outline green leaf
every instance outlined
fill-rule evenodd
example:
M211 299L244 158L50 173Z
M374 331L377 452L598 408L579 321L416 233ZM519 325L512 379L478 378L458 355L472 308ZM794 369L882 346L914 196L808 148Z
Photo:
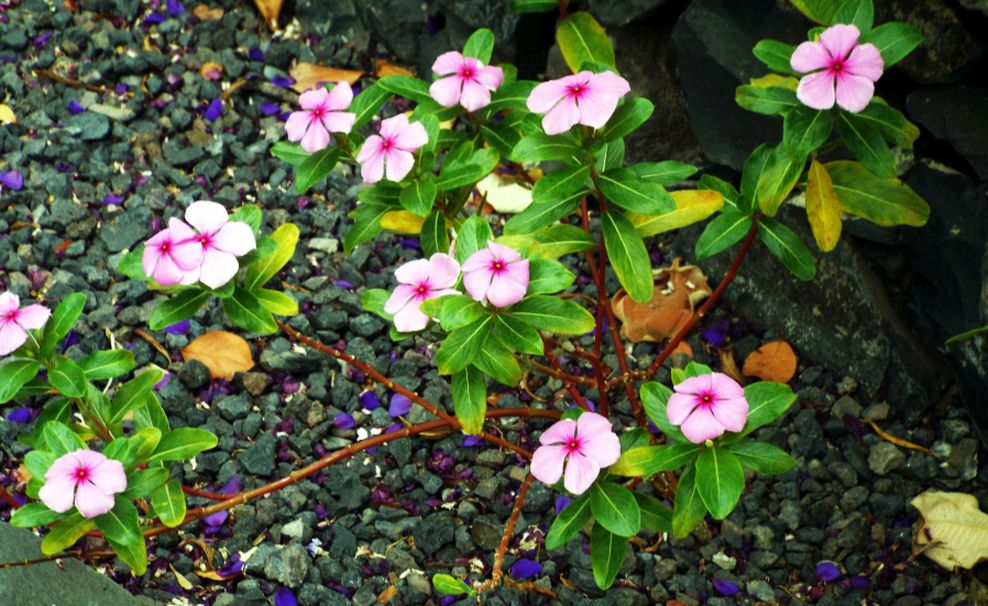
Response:
M796 462L791 456L781 449L767 442L755 441L743 441L728 445L727 449L739 459L743 467L750 469L758 473L771 474L781 474L795 467Z
M623 139L617 139L604 144L600 147L595 156L595 166L598 172L605 172L623 166L625 157L625 145Z
M571 14L559 23L556 33L556 39L565 61L572 72L579 72L585 62L597 63L606 65L616 71L614 51L609 38L603 28L589 12L576 12Z
M434 358L438 368L439 374L453 374L469 366L477 356L485 341L493 319L491 316L486 316L451 333L436 353Z
M758 42L753 49L754 55L771 70L785 74L793 74L790 64L791 56L795 50L794 46L776 40L768 39L763 39Z
M313 186L327 176L336 165L339 159L340 151L338 147L327 147L313 154L295 167L295 190L297 194L304 194Z
M250 332L261 334L269 334L277 332L278 328L271 313L251 291L237 287L232 297L223 299L222 303L224 311L229 319L238 326Z
M654 381L643 384L640 389L641 401L646 414L650 421L655 424L667 439L675 443L689 443L678 427L669 422L666 411L668 400L673 391L664 385Z
M639 506L641 516L642 528L649 531L658 532L672 533L672 509L667 506L658 499L654 497L638 492L633 492L634 496Z
M46 424L53 421L68 425L71 421L71 416L74 411L74 404L64 397L57 396L50 399L45 405L40 415L35 419L34 428L30 436L23 436L22 441L35 448L45 448L43 429ZM37 477L37 474L31 474Z
M752 225L752 218L744 213L734 210L726 210L708 224L696 241L696 256L699 261L727 249L743 239Z
M508 350L536 355L544 354L544 345L538 330L523 320L516 318L509 314L500 314L495 317L495 327L494 335L498 342L505 346Z
M386 181L380 181L373 185L362 187L358 190L357 199L367 205L380 206L385 206L394 209L400 209L400 185Z
M371 240L381 232L382 228L380 222L384 215L393 210L389 207L365 204L357 206L349 216L355 220L348 230L344 238L344 250L348 255L357 245Z
M121 495L122 498L132 499L145 498L149 496L159 487L167 482L169 474L169 470L164 467L153 467L136 471L129 476L126 490Z
M576 276L563 265L556 261L548 259L536 259L529 259L529 283L527 294L554 293L567 289L575 280Z
M398 75L393 75L381 78L377 81L376 85L382 89L410 100L421 102L430 101L431 97L429 93L429 84L423 80L412 76Z
M798 154L804 156L815 150L826 141L832 130L833 123L831 111L820 111L804 106L800 106L787 113L784 120L784 129L783 144Z
M923 40L922 34L913 26L903 22L889 22L878 26L861 37L859 44L871 43L880 51L884 64L884 70L888 69L911 53Z
M183 523L186 513L186 500L179 480L172 479L155 490L150 497L155 512L166 527L175 528Z
M912 149L914 141L919 137L920 132L917 126L907 120L901 112L881 102L876 99L862 111L854 115L855 121L865 124L879 133L884 139L890 143L906 149Z
M142 536L135 540L129 543L119 543L111 539L106 539L110 546L121 560L125 562L132 570L132 574L139 577L145 574L148 564L146 545Z
M139 244L137 249L129 252L123 256L118 264L117 269L123 275L136 281L145 282L151 279L144 273L142 264L143 244Z
M302 149L300 143L293 143L286 141L276 141L270 151L271 155L293 166L297 166L301 164L310 157L309 153Z
M108 512L95 518L96 526L105 537L121 544L126 544L143 539L141 535L138 513L135 507L128 499L116 499L114 507Z
M824 26L832 24L837 13L845 2L855 2L858 0L792 0L793 5L812 21Z
M467 40L463 48L463 55L469 57L474 57L486 64L490 63L495 41L493 32L487 28L480 28L473 33Z
M487 246L488 241L493 239L492 229L486 219L478 215L473 215L462 223L457 231L455 243L455 257L461 264L474 253Z
M700 523L705 519L707 511L695 482L696 475L695 466L690 466L685 469L678 482L672 518L673 538L685 538Z
M496 241L517 249L528 251L528 258L540 257L554 259L570 253L583 251L593 248L596 244L593 236L580 228L572 225L562 224L557 224L540 229L528 235L516 236L503 236Z
M55 461L57 457L54 453L42 450L31 450L24 457L24 466L33 478L43 479L49 468Z
M445 217L439 209L435 209L427 216L422 228L419 239L422 249L423 255L426 259L437 253L448 253L450 243L448 230Z
M488 123L483 123L480 128L481 133L485 141L496 149L499 153L505 157L510 157L515 147L521 140L521 136L516 129L506 124Z
M885 142L883 136L876 130L870 127L868 122L857 118L853 113L841 111L839 115L839 122L842 138L845 144L862 165L875 175L882 177L893 177L895 173L895 158Z
M164 434L156 449L148 459L149 463L160 461L183 461L192 457L200 452L214 448L218 441L216 436L207 430L195 428L179 428Z
M84 308L87 298L86 293L76 292L65 297L54 311L44 326L42 340L42 355L47 357L53 353L58 345L68 334L79 318Z
M558 9L559 0L511 0L511 10L518 13L535 13L551 11Z
M547 550L555 550L565 545L582 529L591 518L590 498L588 494L584 494L576 498L557 515L553 522L545 539L545 546Z
M580 200L589 192L582 190L568 196L545 202L534 202L519 214L513 216L505 223L503 231L505 235L515 235L531 233L539 229L550 225L571 214L580 206Z
M648 120L654 111L654 104L642 97L636 97L624 102L613 114L605 125L597 134L598 139L604 141L610 141L624 137L633 132Z
M277 247L273 254L267 256L250 265L246 273L243 284L245 290L251 290L265 285L293 256L300 235L299 228L295 225L288 222L278 227L270 236L276 243Z
M752 199L753 207L760 209L767 215L774 216L783 202L795 186L802 172L806 162L806 155L794 151L780 144L769 153L759 174Z
M74 544L97 525L95 520L83 518L78 512L73 512L53 526L41 543L41 552L45 555L53 555L63 551Z
M451 391L455 414L462 427L463 432L470 435L476 435L482 433L487 405L486 398L487 394L484 373L470 365L452 374L452 384Z
M705 174L700 177L697 186L698 189L715 191L721 194L728 203L735 205L737 204L741 195L734 186L721 179L709 174Z
M974 337L984 332L988 331L988 325L978 327L967 330L952 336L945 340L944 344L947 345L963 341Z
M657 215L670 211L675 208L675 203L671 197L660 184L640 179L635 172L628 168L618 168L603 174L598 175L596 182L604 195L613 203L628 210L647 215Z
M63 514L52 511L42 503L31 502L23 505L14 511L10 519L10 525L19 528L34 528L48 525L60 518Z
M465 594L474 595L475 591L471 588L461 579L445 574L435 574L432 581L434 589L440 594L448 596L455 596Z
M79 360L79 364L83 371L86 379L91 380L99 380L120 377L134 368L135 364L133 353L125 349L114 349L97 351Z
M478 302L466 295L452 295L442 297L438 300L442 302L441 308L437 316L444 330L452 331L475 322L486 315L486 309Z
M811 252L798 235L781 223L772 218L764 218L758 225L758 238L764 243L771 253L775 256L798 278L802 280L810 280L815 276L816 270L815 261Z
M533 204L540 204L562 199L566 199L576 193L585 191L590 172L588 166L579 166L558 170L538 180L532 191Z
M211 292L200 288L190 288L175 295L159 304L152 313L149 320L149 327L153 330L159 330L191 317L211 298Z
M872 0L845 0L835 14L833 18L835 23L852 24L856 26L863 35L871 31L874 18L874 8Z
M615 475L630 477L640 477L647 479L656 473L663 471L669 471L678 469L695 458L700 447L691 443L679 443L679 444L656 446L646 446L632 449L622 454L620 458L608 471Z
M484 166L472 163L448 168L444 166L436 183L437 191L446 191L467 186L472 186L484 177L491 171Z
M630 490L621 485L611 482L597 482L590 488L590 498L591 510L597 524L601 525L610 532L620 536L627 537L633 536L638 533L641 527L640 512L637 503Z
M69 398L79 398L85 393L87 383L83 369L69 358L60 355L55 357L48 369L48 379L51 385L63 395Z
M428 216L431 210L438 191L435 179L430 173L408 183L403 187L399 198L402 206L407 210L419 216Z
M704 364L692 360L686 364L684 371L684 376L687 378L711 374L713 371L710 367Z
M744 429L741 435L747 435L756 429L781 417L796 400L796 396L788 385L772 382L762 381L751 384L745 387L745 398L748 402L749 406L748 418Z
M286 293L269 289L261 288L257 288L251 292L258 300L265 309L272 314L282 316L293 316L297 314L299 309L298 302Z
M128 467L133 467L146 461L147 457L151 455L157 447L164 432L157 427L153 426L140 428L130 439L130 450L127 456L128 462ZM157 401L156 396L151 392L145 400L145 408L151 400Z
M736 88L735 101L739 106L753 112L768 115L780 114L800 106L794 90L777 86L762 87L753 85L741 85Z
M538 162L554 160L572 160L580 156L582 151L575 139L571 136L565 135L552 136L541 133L524 136L515 146L511 154L511 159L518 163L531 162Z
M628 546L628 539L607 531L598 521L594 526L591 532L591 560L595 583L602 589L608 589L614 582L623 564Z
M134 414L134 423L136 429L141 430L152 428L156 428L162 433L166 433L170 431L170 425L167 417L158 399L152 392L151 396L147 398L143 407L136 410Z
M515 357L510 351L501 347L493 347L489 345L482 348L473 363L475 367L497 382L509 387L517 386L522 379L522 370Z
M660 162L635 164L629 167L642 180L657 183L661 185L669 185L681 182L686 180L697 172L697 168L689 164L677 161L668 160Z
M538 329L563 334L581 335L592 331L596 324L593 316L585 309L575 302L548 295L533 295L524 299L512 307L509 314L501 313L498 317L508 315L512 318L520 320Z
M503 85L491 95L491 102L484 110L493 113L507 109L516 110L526 113L528 112L526 104L527 100L537 83L532 81L525 80Z
M744 475L741 463L734 454L722 448L714 447L708 447L701 452L696 461L696 485L704 504L713 517L718 520L726 518L736 505L744 488Z
M162 380L164 373L160 368L149 368L118 388L111 402L111 412L109 421L111 425L121 422L127 414L143 405L155 385Z
M642 239L629 220L619 213L612 210L601 215L600 219L604 242L610 262L621 284L629 294L633 300L643 303L649 301L653 295L654 285L651 262Z
M85 448L85 445L78 435L74 432L66 425L60 422L54 421L50 421L44 425L42 432L47 449L55 455L60 456L70 452Z

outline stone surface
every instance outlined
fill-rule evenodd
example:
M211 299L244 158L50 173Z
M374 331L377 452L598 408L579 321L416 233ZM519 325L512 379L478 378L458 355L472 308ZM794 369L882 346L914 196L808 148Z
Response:
M128 592L103 575L74 559L66 559L61 567L53 562L4 570L0 570L0 603L19 606L139 606L140 602ZM5 523L0 523L0 562L10 562L41 557L40 546L42 540L28 530L13 528Z
M921 89L909 95L906 102L906 108L910 118L928 130L936 138L949 144L970 166L982 180L988 179L988 147L985 143L988 139L988 114L984 111L988 103L988 88L969 85L957 85L946 87Z
M983 54L983 43L979 43L969 21L962 19L947 0L882 0L875 3L875 23L894 20L906 22L918 29L924 37L924 43L894 68L903 71L916 81L923 83L942 83L955 80L962 70L972 66Z

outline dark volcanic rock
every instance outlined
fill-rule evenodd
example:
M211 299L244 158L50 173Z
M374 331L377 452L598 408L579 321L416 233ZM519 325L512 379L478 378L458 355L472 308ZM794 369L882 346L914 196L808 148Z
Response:
M923 89L910 94L906 103L909 117L927 129L936 138L946 142L967 161L982 180L988 180L988 114L985 110L988 105L988 88L969 85L957 85L948 87Z
M963 69L970 67L982 56L982 44L977 40L970 26L961 19L947 0L884 0L875 3L876 24L892 20L907 22L917 28L924 37L923 43L906 58L896 66L918 82L927 83L940 83L954 81Z

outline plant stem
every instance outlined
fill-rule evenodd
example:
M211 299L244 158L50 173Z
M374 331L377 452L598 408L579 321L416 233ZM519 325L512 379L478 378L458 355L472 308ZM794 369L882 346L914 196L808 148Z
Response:
M577 404L587 411L591 410L589 405L584 398L576 388L573 383L565 377L570 373L565 373L556 359L553 353L551 344L543 336L544 355L550 363L561 375L559 378L561 378L565 387Z
M481 585L480 592L492 589L500 585L503 580L503 565L506 552L514 532L525 499L534 477L529 473L525 478L516 497L515 502L498 547L495 553L492 574L490 579Z

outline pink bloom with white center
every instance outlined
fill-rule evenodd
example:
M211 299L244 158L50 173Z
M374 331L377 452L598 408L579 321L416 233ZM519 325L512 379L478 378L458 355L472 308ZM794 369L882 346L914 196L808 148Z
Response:
M352 90L348 82L340 82L329 91L322 87L305 92L299 97L299 103L302 109L291 114L286 122L285 128L290 141L301 141L301 147L310 154L319 151L329 146L331 132L349 133L355 122L356 117L355 113L343 111L349 107L353 98Z
M227 210L221 204L210 201L196 201L186 209L185 219L200 232L196 237L202 248L202 263L198 268L188 273L182 282L187 284L199 281L211 288L216 289L221 287L234 277L239 269L238 257L243 256L256 248L256 242L250 226L243 222L228 220Z
M617 462L621 453L619 440L613 431L611 424L606 418L596 413L584 412L576 421L569 419L560 420L547 429L539 438L541 446L535 450L531 464L531 474L547 485L555 484L565 472L564 483L566 490L577 495L583 493L591 486L601 470Z
M10 292L4 292L0 297L0 355L6 355L16 350L27 341L28 329L40 329L45 325L51 314L50 310L39 304L33 304L21 308L18 296Z
M874 94L874 83L881 77L884 67L884 61L878 49L872 44L857 44L860 36L858 28L853 25L837 24L820 33L819 41L804 42L798 46L791 57L790 64L794 71L807 74L800 79L797 89L797 97L803 104L818 110L830 109L835 104L850 112L860 112L868 105Z
M486 66L479 59L464 56L455 50L439 55L432 67L432 72L442 76L430 85L430 95L443 107L452 107L459 104L469 111L475 111L488 105L492 99L490 93L500 86L504 79L503 69L495 66Z
M361 173L365 183L377 183L385 174L387 180L397 182L402 180L411 170L414 165L413 153L428 142L428 136L422 124L418 122L409 123L408 119L403 113L382 121L379 134L370 136L362 146L357 156L357 160L361 165Z
M429 260L421 259L405 263L394 272L399 284L383 307L386 313L392 314L396 329L401 332L415 332L426 328L430 318L419 309L424 300L461 293L452 288L456 283L460 272L459 263L447 254L435 253Z
M711 373L686 379L675 386L675 393L670 396L667 406L667 419L674 425L679 426L686 438L695 443L700 444L721 436L725 431L738 432L744 430L749 410L749 405L745 398L743 387L724 373Z
M529 285L529 261L523 259L518 252L506 246L489 241L487 247L472 254L463 264L464 286L472 298L481 303L489 302L496 307L505 307L518 302L524 297Z
M202 262L203 252L195 231L184 222L176 218L170 218L168 227L146 241L142 259L143 271L162 286L173 286L183 281L190 272L197 271Z
M552 135L562 133L570 129L574 124L582 124L596 129L604 126L616 109L618 101L630 91L630 86L625 79L610 71L595 74L589 71L585 71L572 75L542 83L534 88L527 101L527 106L532 112L545 114L542 124L546 134Z
M106 513L114 507L114 495L125 490L127 486L127 479L123 464L92 450L81 449L63 455L54 462L45 474L45 483L39 492L39 498L51 510L60 513L66 512L74 505L84 518L92 518Z

